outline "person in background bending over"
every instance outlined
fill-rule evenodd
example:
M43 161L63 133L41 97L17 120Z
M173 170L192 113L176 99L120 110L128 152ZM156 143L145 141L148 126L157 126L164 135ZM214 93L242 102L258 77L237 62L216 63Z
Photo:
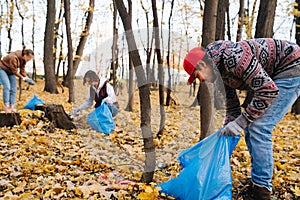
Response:
M251 200L271 200L273 168L274 163L273 158L272 131L276 124L283 118L300 94L300 47L296 44L284 40L280 40L269 38L260 38L237 42L225 41L222 40L211 43L204 49L197 47L193 49L186 55L183 65L185 70L190 76L187 83L191 84L196 78L201 82L205 81L214 82L218 79L218 73L225 87L226 97L226 116L224 127L221 131L221 135L235 136L244 131L246 143L251 156L251 183L243 193L243 198ZM242 112L240 102L236 90L240 90L251 91L253 95L249 103Z
M31 50L24 47L23 50L18 50L14 52L12 52L2 58L0 62L0 79L3 85L3 93L4 111L7 112L14 112L16 111L15 106L17 85L16 81L16 77L18 77L31 85L34 85L34 81L28 77L25 71L25 66L27 62L34 58L34 52Z
M95 108L99 107L103 101L107 103L111 112L113 117L117 115L119 110L118 109L118 104L117 102L115 93L113 88L106 78L102 77L99 77L94 71L90 70L85 73L83 81L83 85L85 85L85 83L88 83L90 87L89 87L87 96L84 102L78 107L72 110L71 114L71 117L74 117L78 115L77 113L82 110L85 110L89 108L93 105L95 100Z

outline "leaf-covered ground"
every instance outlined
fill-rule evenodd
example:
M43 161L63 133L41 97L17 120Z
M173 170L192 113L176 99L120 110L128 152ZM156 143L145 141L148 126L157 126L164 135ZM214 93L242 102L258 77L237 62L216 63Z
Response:
M134 112L128 112L124 110L127 104L127 95L126 88L116 94L120 105L120 112L115 119L116 127L113 133L107 135L92 130L85 120L87 115L92 109L81 112L79 117L73 120L78 129L71 131L56 129L53 133L48 130L49 122L37 119L41 112L24 110L22 109L28 100L33 97L34 93L47 104L62 104L67 113L82 102L87 92L87 87L82 85L80 80L76 81L76 104L68 104L68 91L65 87L64 93L56 94L50 94L43 91L44 84L42 80L38 80L37 84L27 90L22 90L22 95L17 105L23 120L21 125L10 128L2 127L0 131L0 199L150 199L173 199L159 193L155 185L177 176L181 169L177 161L178 154L183 150L197 143L200 135L199 107L190 107L194 99L189 93L189 87L185 85L177 86L173 94L177 104L165 108L166 114L166 121L164 135L160 140L155 139L157 162L153 185L146 185L138 182L143 171L144 156L140 125L139 101L137 91L135 95ZM273 133L275 166L274 167L274 186L273 199L300 199L300 193L300 116L294 116L289 113L275 128ZM238 180L248 178L250 174L250 159L245 142L242 137L233 153L231 162L233 179L233 190L236 194L243 187ZM158 90L151 90L152 128L154 137L158 131L160 118L159 113ZM216 129L222 126L224 111L215 111L215 118ZM0 101L2 102L2 94L0 94Z

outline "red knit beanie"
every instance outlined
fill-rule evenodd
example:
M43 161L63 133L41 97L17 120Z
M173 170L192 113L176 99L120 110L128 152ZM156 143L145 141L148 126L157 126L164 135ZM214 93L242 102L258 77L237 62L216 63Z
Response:
M193 73L195 69L198 62L198 61L202 60L206 53L201 47L196 47L192 49L191 49L185 57L184 60L183 65L184 69L190 76L187 83L190 84L192 84L194 82L195 78L193 75Z

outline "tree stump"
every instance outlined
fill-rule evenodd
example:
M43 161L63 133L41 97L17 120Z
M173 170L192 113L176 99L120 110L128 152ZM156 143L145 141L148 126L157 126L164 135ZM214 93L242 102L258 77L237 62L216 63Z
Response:
M13 113L0 113L0 127L5 127L3 126L9 127L13 127L15 125L19 125L21 122L20 114L15 112L11 112Z
M41 105L43 104L39 104L35 106L36 111L37 110L40 110L44 112L45 113L45 117L49 119L49 120L54 126L54 127L68 130L75 129L76 127L73 123L71 118L69 116L65 111L62 105L53 104L49 104Z

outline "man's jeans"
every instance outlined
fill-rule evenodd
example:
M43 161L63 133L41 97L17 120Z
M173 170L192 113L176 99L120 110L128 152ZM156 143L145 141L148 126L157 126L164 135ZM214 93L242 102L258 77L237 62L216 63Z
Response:
M300 77L291 78L279 79L274 81L279 89L279 93L278 97L274 100L270 106L263 115L248 126L245 130L245 137L246 141L252 160L251 159L252 168L251 172L252 180L254 183L268 188L271 192L272 188L273 165L274 163L273 158L272 135L272 131L275 126L285 115L289 110L300 94Z
M10 105L14 105L15 104L16 96L17 87L16 82L16 76L14 75L8 75L4 70L0 68L0 79L3 85L3 100L4 104Z

